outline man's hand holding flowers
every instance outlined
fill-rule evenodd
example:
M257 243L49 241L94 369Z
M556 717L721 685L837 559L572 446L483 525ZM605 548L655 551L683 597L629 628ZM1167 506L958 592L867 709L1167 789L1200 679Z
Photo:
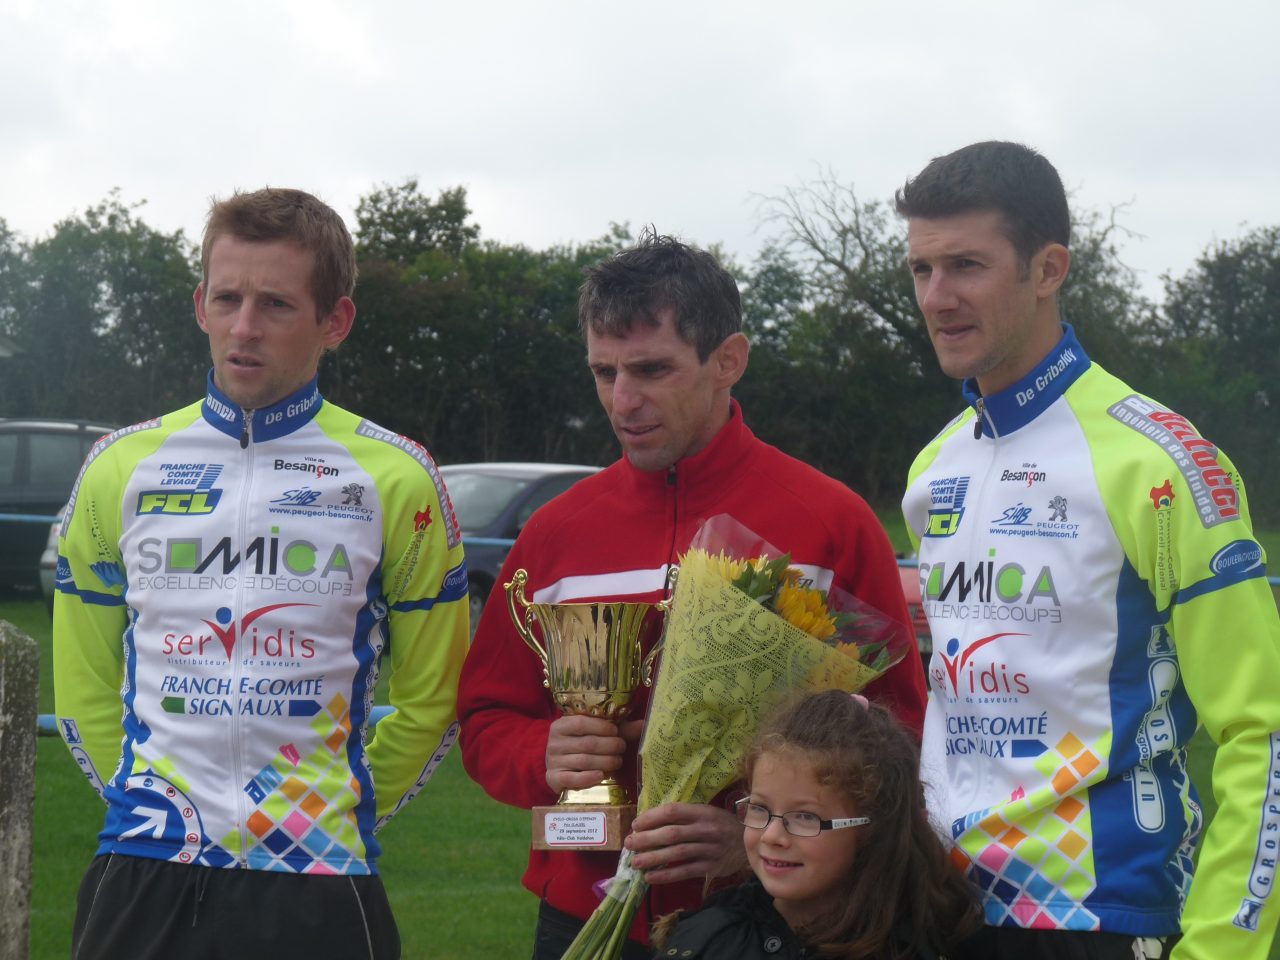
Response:
M633 831L625 841L625 848L634 854L631 861L632 867L644 873L646 882L653 885L691 879L727 877L745 871L748 863L742 841L742 829L733 812L714 805L676 802L663 804L640 813L633 824Z

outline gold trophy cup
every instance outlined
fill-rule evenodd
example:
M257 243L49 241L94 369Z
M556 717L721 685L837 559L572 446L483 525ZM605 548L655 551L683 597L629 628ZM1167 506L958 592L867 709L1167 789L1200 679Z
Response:
M626 602L568 603L530 603L526 597L527 572L520 568L504 586L509 612L519 634L543 664L544 684L564 714L596 716L620 724L627 716L631 695L640 684L651 685L655 647L646 658L640 653L643 628L650 610L665 609L665 604ZM533 848L543 850L619 850L637 810L623 786L610 776L590 788L564 790L554 806L533 807ZM544 643L540 643L531 628L536 621Z

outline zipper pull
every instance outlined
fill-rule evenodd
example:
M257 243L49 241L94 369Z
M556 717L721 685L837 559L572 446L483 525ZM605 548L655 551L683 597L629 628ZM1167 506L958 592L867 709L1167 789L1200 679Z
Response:
M670 488L676 486L677 480L677 471L674 463L668 470L667 479L667 484Z
M985 416L985 406L982 398L980 396L976 401L975 406L976 414L974 428L974 440L979 439L982 434L983 419Z
M245 450L248 446L250 435L250 427L252 411L246 411L242 410L243 420L243 427L240 439L240 447Z

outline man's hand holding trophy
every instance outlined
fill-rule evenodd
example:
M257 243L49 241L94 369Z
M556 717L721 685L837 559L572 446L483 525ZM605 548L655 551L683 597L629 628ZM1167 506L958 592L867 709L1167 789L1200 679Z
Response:
M525 595L528 573L521 568L504 586L509 612L520 636L543 664L544 684L564 715L600 718L620 727L627 718L632 695L639 685L651 686L656 646L644 657L641 644L650 613L665 604L626 602L568 603L531 603ZM608 772L599 782L584 788L563 789L555 805L533 807L533 848L543 850L620 850L637 808L624 787ZM535 624L543 640L534 635Z

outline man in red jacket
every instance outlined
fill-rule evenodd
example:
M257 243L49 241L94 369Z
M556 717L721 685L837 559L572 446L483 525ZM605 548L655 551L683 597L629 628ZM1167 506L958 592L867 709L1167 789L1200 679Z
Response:
M847 487L755 438L729 392L746 370L749 344L741 329L741 304L735 281L712 256L666 237L646 234L637 246L590 268L579 299L579 321L586 338L589 369L624 456L540 509L524 527L503 568L502 583L521 567L529 572L528 593L535 603L662 600L667 569L684 552L703 520L725 512L783 551L821 588L841 587L905 625L910 623L890 542L868 505ZM642 721L621 724L584 716L560 716L542 683L542 666L518 636L497 590L482 615L461 679L459 698L463 760L468 773L495 799L523 808L553 804L561 790L590 787L611 772L635 795L636 753ZM731 811L716 805L667 804L638 815L626 843L652 887L637 919L625 957L648 957L648 923L661 914L699 904L704 881L746 870L741 828ZM533 960L557 960L598 902L591 885L614 874L617 853L533 850L523 884L541 898ZM887 704L918 738L923 720L925 689L919 659L909 655L865 691ZM632 700L632 717L643 717L648 693L641 689Z

